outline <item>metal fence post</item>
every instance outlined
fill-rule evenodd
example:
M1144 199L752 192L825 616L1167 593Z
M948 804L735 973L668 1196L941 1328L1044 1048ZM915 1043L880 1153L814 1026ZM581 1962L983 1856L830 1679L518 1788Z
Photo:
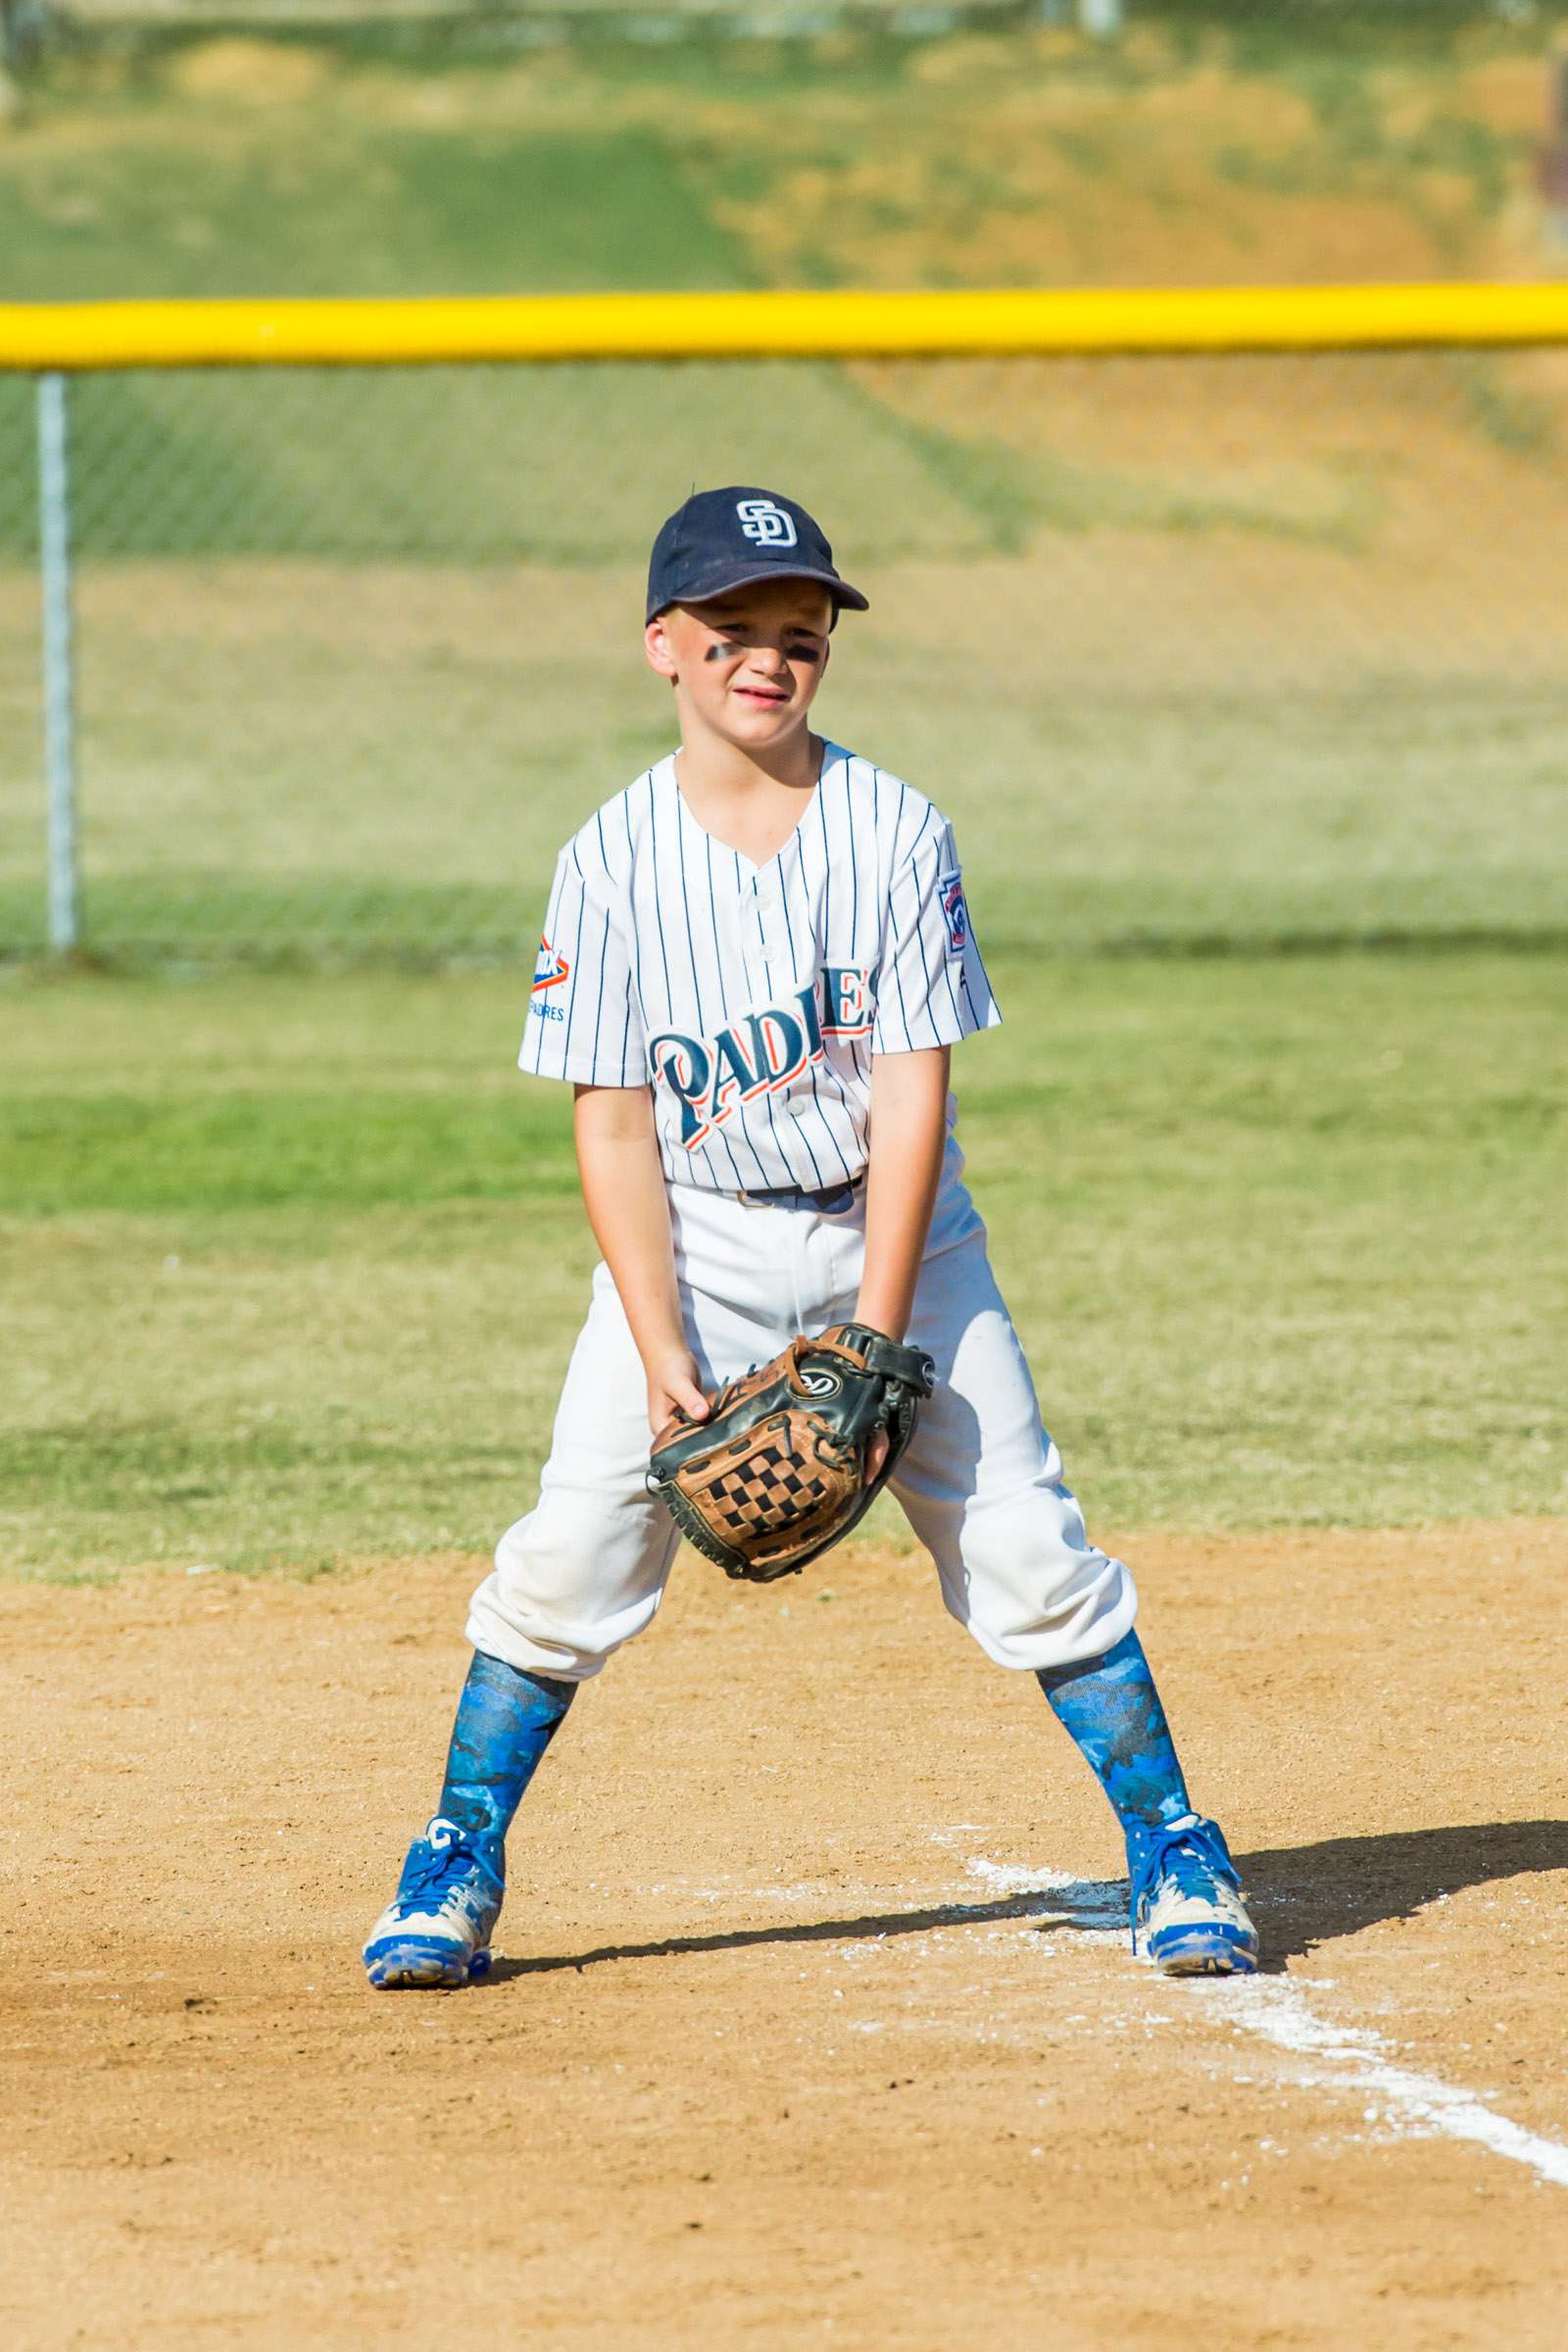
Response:
M44 724L48 816L47 847L48 940L52 952L65 955L78 945L80 928L75 755L74 628L66 380L61 372L48 372L37 379L37 418Z

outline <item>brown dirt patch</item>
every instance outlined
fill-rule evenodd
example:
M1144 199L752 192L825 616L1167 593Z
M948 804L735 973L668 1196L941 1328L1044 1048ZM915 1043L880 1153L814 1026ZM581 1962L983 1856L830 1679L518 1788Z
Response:
M1462 174L1415 173L1393 153L1351 164L1339 153L1308 101L1274 78L1237 73L1217 61L1130 89L1121 82L1019 71L1015 56L947 48L927 54L897 116L848 114L830 95L772 135L770 181L752 195L706 170L701 186L716 220L745 241L770 283L810 278L827 255L842 282L879 285L1291 282L1449 276L1485 269L1492 237L1491 211L1478 181ZM756 125L740 109L708 109L701 121L705 150L753 153ZM1441 107L1429 77L1398 103ZM1523 154L1513 164L1521 194L1533 185Z
M9 1780L22 1798L5 1875L9 1963L0 2016L8 2340L25 2346L478 2340L579 2346L760 2345L1160 2347L1542 2345L1559 2341L1566 2188L1452 2132L1427 2132L1347 2061L1292 2055L1269 2020L1376 2033L1382 2056L1558 2143L1568 2139L1560 2039L1567 1956L1568 1797L1559 1763L1568 1524L1396 1534L1151 1540L1138 1545L1147 1620L1195 1785L1248 1860L1272 1972L1261 1990L1153 1980L1097 1919L1106 1890L1027 1891L1048 1871L1104 1882L1119 1860L1110 1821L1029 1680L996 1673L944 1618L919 1558L848 1553L782 1592L736 1592L687 1558L659 1628L584 1695L524 1814L498 1982L465 1995L370 1995L355 1949L435 1788L473 1561L384 1565L307 1584L144 1574L104 1590L10 1589L1 1595Z
M1473 66L1456 80L1448 100L1448 111L1461 119L1474 119L1501 134L1544 138L1553 125L1553 60L1546 56L1503 56Z
M207 41L173 56L167 71L171 87L184 97L270 106L292 105L315 92L333 73L333 62L326 52L236 35Z

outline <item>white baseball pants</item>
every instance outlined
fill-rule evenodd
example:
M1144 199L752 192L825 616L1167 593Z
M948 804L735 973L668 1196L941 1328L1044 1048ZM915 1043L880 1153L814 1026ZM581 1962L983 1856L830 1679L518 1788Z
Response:
M998 1664L1018 1670L1060 1665L1103 1653L1131 1627L1138 1603L1128 1569L1090 1544L1056 1448L1044 1429L1028 1366L989 1264L984 1227L959 1178L952 1148L906 1338L934 1356L938 1381L890 1487L936 1564L946 1606ZM597 1267L591 1304L564 1381L537 1506L501 1538L493 1572L475 1593L466 1631L474 1646L518 1668L564 1680L586 1680L656 1616L679 1540L666 1508L644 1489L650 1444L645 1374L608 1267ZM864 1249L864 1189L844 1214L757 1204L694 1188L670 1188L675 1259L688 1339L707 1390L774 1355L792 1337L852 1319Z

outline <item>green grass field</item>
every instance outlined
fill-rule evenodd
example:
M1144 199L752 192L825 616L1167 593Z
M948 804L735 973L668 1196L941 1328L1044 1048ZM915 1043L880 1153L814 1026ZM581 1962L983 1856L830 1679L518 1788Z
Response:
M4 1556L13 1570L60 1577L148 1561L312 1569L339 1558L486 1544L529 1499L593 1253L574 1190L564 1093L512 1073L521 977L13 982L0 996L0 1046L9 1092L0 1161L8 1371L0 1450ZM1069 1471L1101 1528L1405 1523L1564 1507L1560 1335L1568 1289L1561 1175L1568 1081L1568 963L1554 956L1448 955L1190 962L996 960L1006 1025L956 1060L971 1179Z

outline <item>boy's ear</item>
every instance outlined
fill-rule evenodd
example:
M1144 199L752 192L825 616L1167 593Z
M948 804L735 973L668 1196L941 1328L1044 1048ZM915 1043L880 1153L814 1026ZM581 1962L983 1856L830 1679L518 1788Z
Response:
M657 673L672 681L678 677L678 668L673 649L669 642L665 626L665 615L660 614L647 624L645 631L645 649L648 662Z

